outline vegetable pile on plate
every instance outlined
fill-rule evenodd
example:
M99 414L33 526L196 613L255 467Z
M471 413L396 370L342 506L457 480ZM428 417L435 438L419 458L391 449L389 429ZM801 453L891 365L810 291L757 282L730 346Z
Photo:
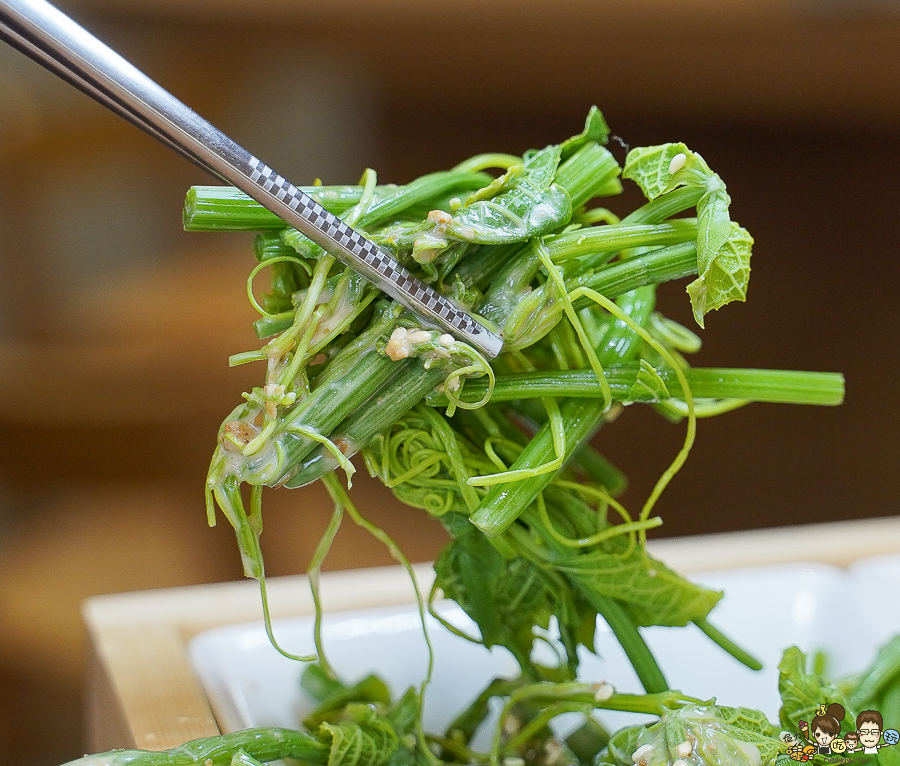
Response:
M207 480L210 522L218 506L235 529L246 575L265 583L260 543L262 487L298 487L320 479L336 502L334 515L309 568L316 576L344 514L366 527L406 563L396 544L359 514L344 487L354 472L353 454L402 501L440 519L452 539L436 561L435 591L457 602L479 628L471 640L508 649L520 665L521 677L497 681L441 736L421 731L421 688L391 702L376 680L345 687L328 663L322 642L304 681L324 704L301 739L304 752L231 745L241 758L261 760L289 756L332 766L458 762L590 763L602 751L613 762L631 763L632 753L656 754L645 763L691 761L703 742L731 737L766 752L777 740L763 716L748 718L672 691L642 637L641 627L697 625L715 642L751 667L755 661L715 628L708 616L722 594L698 587L647 555L645 532L661 523L653 504L688 455L698 417L720 414L753 401L837 405L844 394L839 374L691 367L684 356L700 349L698 336L654 310L657 284L685 278L694 318L702 328L706 313L747 296L752 237L730 217L726 186L700 155L677 143L629 150L623 168L606 146L609 131L600 111L592 108L580 135L523 155L484 154L402 186L380 185L368 169L357 186L311 186L303 190L396 257L401 263L504 337L504 353L490 362L465 343L427 325L299 233L231 187L194 187L186 198L185 225L190 230L256 230L256 265L248 279L248 295L261 316L255 325L262 347L232 357L232 364L262 361L261 381L223 422ZM652 407L670 421L686 421L685 443L640 509L627 509L617 500L627 480L596 448L599 428L634 402ZM577 680L578 650L592 650L598 615L608 623L633 665L645 693L631 695ZM610 737L592 717L568 743L549 734L548 723L558 713L599 707L656 713L661 723ZM489 754L468 747L494 696L502 700L505 714ZM647 201L621 219L604 207L604 198L621 193L623 180L638 184ZM538 664L532 650L552 627L559 649L557 666ZM265 269L271 286L257 299L253 279ZM736 744L722 763L738 760L747 749Z

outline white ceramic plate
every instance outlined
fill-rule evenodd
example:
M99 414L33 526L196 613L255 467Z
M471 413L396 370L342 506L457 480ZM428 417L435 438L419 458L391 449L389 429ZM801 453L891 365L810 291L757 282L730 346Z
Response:
M765 663L764 671L753 672L733 660L695 628L653 628L643 631L671 687L703 699L715 697L723 704L761 708L773 721L778 719L777 664L785 647L795 645L807 652L823 650L829 659L829 673L837 675L862 669L880 644L900 630L900 585L900 556L863 560L847 571L815 563L698 575L691 579L727 594L711 614L711 621ZM213 630L195 637L190 644L191 657L223 732L251 726L295 726L315 706L298 685L303 666L282 656L272 647L261 624L243 624ZM407 607L327 614L323 630L325 651L337 672L350 682L376 671L397 695L423 679L427 668L427 652L416 608ZM428 731L442 731L494 675L515 675L516 664L504 649L487 650L456 636L429 618L429 631L435 654L434 676L425 701L425 724ZM611 682L619 691L641 691L637 678L611 632L601 620L597 634L598 657L585 653L579 675L586 680ZM297 654L313 653L312 617L275 622L275 634L284 649ZM474 634L473 626L459 608L449 603L441 606L442 617ZM604 714L609 725L616 727L637 719Z

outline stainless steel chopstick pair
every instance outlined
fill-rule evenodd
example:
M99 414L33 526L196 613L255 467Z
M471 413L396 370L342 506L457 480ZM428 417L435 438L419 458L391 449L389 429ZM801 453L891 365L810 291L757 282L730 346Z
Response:
M501 351L502 339L472 318L468 313L417 279L386 253L225 135L45 0L0 0L0 37L66 81L209 172L234 185L419 316L433 322L492 359Z

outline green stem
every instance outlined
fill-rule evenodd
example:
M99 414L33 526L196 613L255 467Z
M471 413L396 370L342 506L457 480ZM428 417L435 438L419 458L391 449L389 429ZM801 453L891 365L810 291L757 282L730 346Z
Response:
M294 249L283 242L280 231L264 231L257 234L254 240L254 254L256 258L260 263L276 258L284 257L288 256L297 259L299 254Z
M490 699L507 696L526 682L522 677L508 679L504 678L494 678L471 704L451 722L446 731L445 736L449 741L459 741L468 744L476 731L488 715Z
M599 593L591 575L570 571L564 575L604 619L628 657L646 693L650 694L666 692L668 688L664 675L639 630L622 602ZM570 555L543 525L533 525L530 532L519 526L510 527L509 533L522 551L528 552L531 558L537 561L548 556L565 556ZM545 547L535 540L532 533L536 533Z
M346 375L333 377L321 384L298 404L279 425L278 429L285 451L284 470L274 483L278 484L287 480L298 470L302 460L317 447L317 442L298 432L292 432L293 427L299 425L328 435L368 399L387 386L394 377L412 362L398 363L372 349L359 355L356 363L347 370Z
M467 279L481 289L487 288L487 283L473 271L475 266L481 265L485 274L491 275L492 280L479 309L479 315L501 326L509 313L529 287L540 267L540 260L534 248L528 245L517 244L513 252L496 248L482 248L471 258L472 264L468 266L461 265L457 270L466 285ZM570 194L573 210L596 195L601 187L610 180L615 180L619 172L619 167L613 156L605 149L595 144L589 144L583 147L559 167L554 180ZM547 244L552 254L553 248L551 239ZM497 260L492 259L494 252L499 251Z
M284 221L239 190L230 186L194 186L187 193L183 213L185 231L266 231L288 228ZM370 226L383 221L411 207L439 198L444 198L447 193L475 190L488 184L493 179L485 173L469 172L440 171L422 177L405 186L376 186L373 204L357 223L361 227ZM364 191L364 186L304 186L299 189L334 214L339 215L359 203Z
M575 230L559 236L547 242L547 247L554 262L559 263L586 255L594 256L599 252L608 251L612 254L618 251L638 247L668 245L695 241L697 234L696 219L683 219L657 224L618 224L597 226Z
M703 700L685 695L676 690L666 690L641 695L613 692L609 697L597 697L600 684L590 684L579 681L569 682L543 682L520 687L510 695L512 704L528 701L552 703L559 701L566 701L590 705L598 709L661 716L668 710L680 708L685 705L701 703Z
M567 288L571 291L579 287L586 287L594 290L609 298L613 298L639 287L658 284L697 274L698 268L695 242L686 242L669 246L607 266L593 273L567 282ZM576 310L592 305L588 299L581 299L574 302Z
M557 470L521 481L495 485L472 515L471 520L490 536L496 536L509 526L525 510L556 476ZM560 407L567 451L561 464L566 465L582 444L586 443L602 424L606 409L602 401L593 401L590 407L578 406L579 399L568 397ZM598 348L598 359L603 366L628 359L637 352L639 341L632 329L624 323L617 322L604 340L606 345ZM548 421L525 447L511 467L510 471L533 468L546 462L555 455L552 424ZM653 304L653 288L631 291L622 297L620 308L640 325L648 321ZM604 388L594 377L595 383Z
M763 666L762 663L708 622L705 618L694 620L694 623L705 635L740 662L751 669L756 670L761 670Z
M522 481L495 484L470 517L472 523L491 538L503 533L535 499L557 475L558 471L550 471ZM566 450L562 462L563 466L570 460L575 450L592 436L601 423L605 407L602 400L572 398L564 401L560 409L566 440ZM554 454L552 425L548 422L531 440L510 468L511 471L523 470L546 463Z
M590 587L590 577L572 574L568 576L596 610L605 620L632 664L642 686L647 694L661 693L668 690L668 684L655 658L643 638L639 629L631 619L622 603L614 599L602 596Z
M369 398L364 405L353 411L347 419L337 427L330 437L347 457L351 456L367 445L374 435L383 431L399 419L445 378L447 372L437 367L426 369L418 360L413 360L410 365L403 368L394 379L388 390ZM325 448L317 447L296 468L285 483L288 488L304 486L334 471L339 466L337 461Z
M589 143L581 148L559 166L554 178L554 182L569 192L573 211L603 191L607 191L610 181L617 180L620 170L618 163L609 151L596 143ZM614 188L621 189L617 182Z
M662 195L640 207L621 220L622 224L644 224L655 223L665 220L694 206L704 194L705 190L702 186L683 186Z
M71 761L67 766L229 766L235 753L241 750L259 761L268 762L288 758L315 764L327 764L330 746L309 734L295 730L272 727L261 727L246 729L232 733L192 740L180 746L164 751L116 750Z
M477 190L490 183L492 179L490 175L484 173L441 171L423 176L405 186L390 189L378 194L377 198L354 225L361 229L366 229L392 219L409 208L426 203L434 203L437 198L445 198L448 193L460 193ZM380 192L385 187L379 187Z
M183 223L186 231L263 231L287 228L287 223L236 188L229 186L194 186L187 192L183 212ZM359 201L363 192L363 186L300 186L301 191L310 196L335 215L350 208Z
M757 369L713 368L690 368L684 371L694 398L740 399L756 402L834 406L842 403L844 395L844 377L839 373ZM602 389L592 370L567 370L565 371L525 373L497 375L491 399L492 403L544 397L602 398ZM640 368L637 363L623 363L606 367L605 374L615 400L625 402L659 402L648 389L634 390ZM468 381L460 396L463 401L478 401L487 391L485 382L477 379ZM683 393L676 375L670 370L656 369L672 398L680 398ZM437 407L445 407L448 401L442 393L434 392L427 397L426 404Z
M532 739L544 733L548 724L557 716L567 713L582 713L587 714L592 710L593 706L590 702L562 701L545 708L529 721L503 744L503 749L508 752L513 752L518 748L526 744Z

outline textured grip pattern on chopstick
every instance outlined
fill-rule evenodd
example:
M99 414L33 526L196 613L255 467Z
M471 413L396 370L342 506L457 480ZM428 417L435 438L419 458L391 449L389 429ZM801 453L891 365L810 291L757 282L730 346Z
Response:
M196 163L245 192L277 214L412 311L429 318L491 356L498 354L503 341L431 288L422 284L385 252L329 212L159 86L53 6L41 0L0 0L0 39L7 40L46 67Z
M458 308L445 298L410 274L391 257L362 235L335 216L259 160L254 157L249 161L252 169L251 179L303 218L353 257L364 263L406 296L414 305L410 306L414 311L424 309L466 334L476 334L483 329L464 311Z

